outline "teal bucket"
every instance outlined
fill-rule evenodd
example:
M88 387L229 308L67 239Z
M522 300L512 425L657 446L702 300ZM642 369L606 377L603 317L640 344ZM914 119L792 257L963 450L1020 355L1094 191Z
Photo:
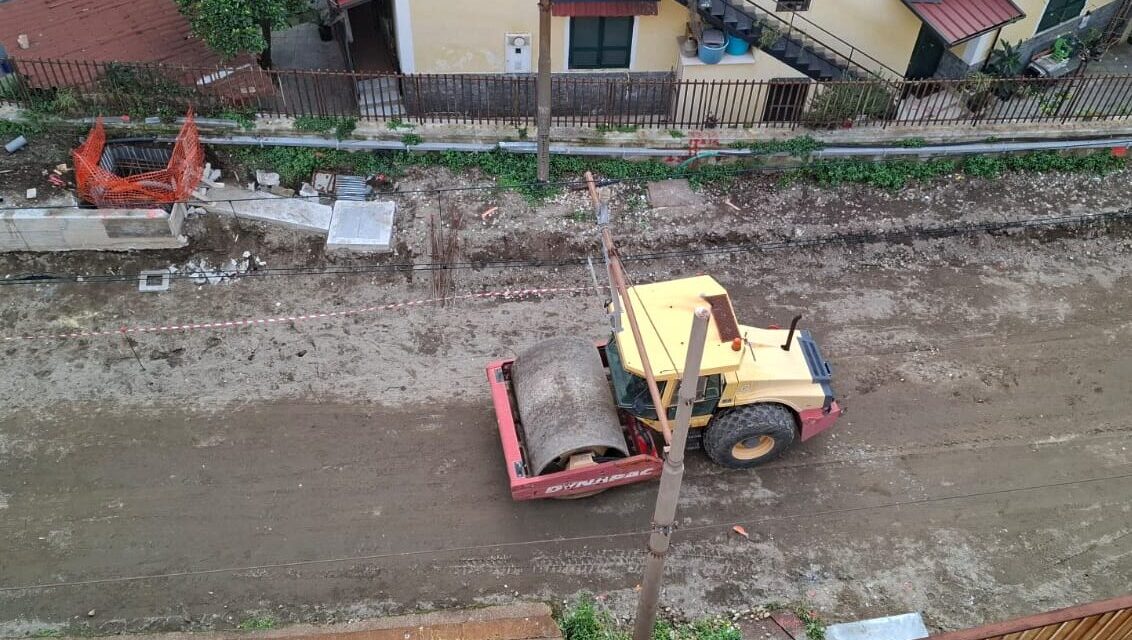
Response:
M730 35L729 35L727 40L726 49L727 54L735 56L740 56L745 54L749 51L750 43L740 38Z
M726 49L726 45L709 45L701 42L699 46L698 56L701 61L707 64L717 64L722 60Z

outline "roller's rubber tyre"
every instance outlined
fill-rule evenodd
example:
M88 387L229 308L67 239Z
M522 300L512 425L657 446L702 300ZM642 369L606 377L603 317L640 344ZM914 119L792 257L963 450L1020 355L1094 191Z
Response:
M703 440L703 448L710 459L721 466L737 469L751 468L776 459L795 441L797 431L795 418L791 410L780 404L762 403L742 406L721 411L706 428Z

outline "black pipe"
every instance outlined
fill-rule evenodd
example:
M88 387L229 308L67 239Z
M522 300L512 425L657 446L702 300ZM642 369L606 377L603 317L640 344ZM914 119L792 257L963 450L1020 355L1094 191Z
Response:
M785 344L780 347L785 351L790 351L792 341L797 325L803 316L799 314L793 318Z

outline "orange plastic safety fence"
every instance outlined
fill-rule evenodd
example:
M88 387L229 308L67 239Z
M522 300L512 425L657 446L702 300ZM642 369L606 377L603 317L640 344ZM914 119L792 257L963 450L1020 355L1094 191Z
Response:
M83 144L72 152L78 193L81 199L98 207L121 207L148 206L185 201L201 180L204 166L204 155L192 111L190 110L177 137L170 160L164 169L123 177L109 171L100 164L106 144L106 136L102 120L98 119Z

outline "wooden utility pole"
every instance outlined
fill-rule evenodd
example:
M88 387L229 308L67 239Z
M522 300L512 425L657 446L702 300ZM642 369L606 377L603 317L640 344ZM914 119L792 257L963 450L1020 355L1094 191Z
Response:
M642 366L650 396L657 411L660 428L666 444L672 444L673 438L667 419L667 410L662 400L644 343L632 302L628 294L628 289L619 255L607 223L602 225L600 231L604 254L607 259L607 267L610 275L614 308L617 309L618 299L624 311L642 361ZM596 216L601 220L602 215L602 203L591 172L584 173Z
M537 178L540 182L548 182L550 178L550 159L549 152L550 138L552 93L551 70L551 31L552 27L551 12L552 0L539 0L539 47L537 77Z
M672 435L671 446L665 458L652 524L653 530L648 542L648 553L636 616L633 640L651 640L655 623L660 587L662 581L665 559L670 543L684 470L684 455L691 415L697 392L699 376L709 321L709 310L699 306L695 311L683 373L678 391L678 399L675 430Z

